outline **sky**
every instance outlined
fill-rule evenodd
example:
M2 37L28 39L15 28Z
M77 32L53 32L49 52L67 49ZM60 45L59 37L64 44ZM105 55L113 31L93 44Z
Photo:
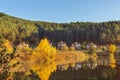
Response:
M61 23L78 22L102 22L109 21L120 20L120 0L1 0L0 3L0 12L3 12L9 15L25 19L37 21L41 21L52 22Z

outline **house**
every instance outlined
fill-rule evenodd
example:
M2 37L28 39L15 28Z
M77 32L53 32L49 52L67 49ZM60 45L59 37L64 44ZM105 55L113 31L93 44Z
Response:
M82 66L81 62L79 62L75 63L75 66L73 67L72 68L76 70L80 69Z
M65 42L61 41L62 42L58 42L57 49L61 50L63 46L67 46Z
M77 42L76 42L72 44L72 47L76 48L74 49L77 50L81 50L81 44Z
M86 45L86 49L88 50L92 48L97 49L97 45L91 42L92 43L90 43Z
M21 48L25 47L29 47L29 45L27 43L23 42L22 43L17 46L17 47Z
M68 69L69 67L69 65L67 64L62 64L64 65L59 65L58 64L57 69L63 71Z
M27 49L29 46L27 43L23 42L17 46L17 49L22 49L26 47Z

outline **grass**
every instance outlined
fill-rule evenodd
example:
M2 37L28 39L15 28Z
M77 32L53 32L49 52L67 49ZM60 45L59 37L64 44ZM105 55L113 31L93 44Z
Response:
M84 62L82 61L86 60L87 56L86 58L86 54L80 51L57 51L56 57L55 60L56 64L59 65L71 63L80 62Z
M57 65L67 64L71 63L82 62L88 59L89 59L90 56L95 57L98 55L104 55L104 56L108 54L107 52L103 51L96 51L97 55L90 55L86 54L90 51L86 50L78 51L63 51L57 50L57 52L56 56L55 61Z

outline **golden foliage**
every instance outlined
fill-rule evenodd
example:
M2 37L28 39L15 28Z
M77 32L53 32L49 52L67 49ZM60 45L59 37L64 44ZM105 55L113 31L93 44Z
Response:
M35 72L37 73L41 80L48 80L49 77L52 72L56 70L56 64L54 62L55 57L56 53L56 49L51 46L50 45L47 39L45 39L41 40L41 41L38 45L34 52L33 52L31 57L31 61L33 61L32 64L32 65L31 69Z
M75 67L75 63L70 63L69 66L73 68Z
M112 57L110 57L109 64L110 62L110 67L113 68L117 67L116 66L116 60Z
M43 66L42 67L38 72L37 70L37 73L41 80L48 80L50 75L52 75L50 74L56 70L56 64L54 62L50 62L52 63L46 64Z
M109 53L110 51L109 58L109 64L111 68L115 68L116 66L116 61L114 57L114 54L113 54L116 50L116 46L113 44L112 43L109 47Z
M24 42L22 43L15 48L20 52L26 53L30 53L34 50L27 45L29 44L27 44Z
M49 57L54 57L56 53L56 49L51 46L46 38L42 40L41 40L36 49L37 52L40 52L40 54L43 54Z
M71 51L75 51L75 47L71 46L70 49Z
M52 47L49 43L47 39L42 39L44 40L41 40L37 47L34 49L33 49L28 46L27 47L23 46L22 45L17 47L17 49L15 53L13 53L13 49L12 46L8 40L5 40L1 47L2 50L2 48L7 50L6 51L5 53L8 52L6 53L10 53L13 55L9 55L10 59L10 61L8 61L7 65L9 69L10 74L11 73L18 72L25 72L26 75L29 75L30 74L30 70L34 71L39 77L42 80L48 80L50 75L51 75L52 72L56 70L56 65L54 61L56 54L56 49ZM10 77L6 78L9 79L13 79ZM6 65L5 66L6 68Z
M13 66L15 64L19 61L19 58L16 57L16 58L11 59L8 64L9 66Z
M112 43L109 47L109 49L110 53L114 53L116 50L116 46L113 44Z
M2 50L2 48L5 48L7 52L12 53L13 52L13 48L11 43L9 42L11 41L5 40L4 41L2 45L1 44L1 49L0 50Z
M116 61L114 57L114 54L110 53L109 56L109 65L111 68L115 68L116 66Z

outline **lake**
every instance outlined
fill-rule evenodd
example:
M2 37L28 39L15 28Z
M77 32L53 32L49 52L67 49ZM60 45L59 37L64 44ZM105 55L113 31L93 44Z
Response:
M49 80L119 80L120 78L120 68L118 62L120 61L118 61L120 58L116 57L104 56L100 56L96 57L92 57L87 60L83 61L84 62L69 63L70 64L57 65L57 70L51 75ZM114 61L115 59L115 63Z

